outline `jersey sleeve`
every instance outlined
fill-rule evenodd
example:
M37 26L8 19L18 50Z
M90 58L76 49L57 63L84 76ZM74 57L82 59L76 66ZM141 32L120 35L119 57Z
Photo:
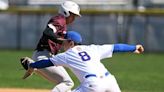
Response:
M112 57L114 46L115 45L111 45L108 44L104 45L97 45L97 50L100 56L100 60L101 59Z
M62 54L58 54L51 57L50 60L55 66L66 66L67 65L66 58L64 53L60 53Z

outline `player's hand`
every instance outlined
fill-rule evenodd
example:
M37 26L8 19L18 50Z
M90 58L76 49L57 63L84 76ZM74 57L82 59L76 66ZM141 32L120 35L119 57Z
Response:
M24 79L25 79L33 74L34 70L34 69L30 67L30 63L33 63L34 62L31 58L27 57L23 57L19 60L21 60L21 64L26 71L23 77L21 78ZM36 70L36 69L35 68L35 70Z
M20 62L22 66L25 70L28 70L29 64L34 62L31 58L27 57L22 57L20 60Z
M27 70L22 78L23 79L25 79L32 75L34 71L34 68L29 67L28 70Z
M143 52L144 50L143 46L141 45L136 45L136 51L135 49L134 53L139 54Z

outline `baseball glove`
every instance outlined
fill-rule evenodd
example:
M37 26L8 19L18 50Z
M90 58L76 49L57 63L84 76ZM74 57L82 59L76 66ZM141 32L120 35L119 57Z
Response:
M23 77L23 79L25 79L33 74L34 69L30 67L29 68L29 64L34 62L31 58L27 57L24 57L20 59L21 63L21 64L26 71Z
M27 57L24 57L20 59L20 62L24 69L27 70L28 70L28 68Z

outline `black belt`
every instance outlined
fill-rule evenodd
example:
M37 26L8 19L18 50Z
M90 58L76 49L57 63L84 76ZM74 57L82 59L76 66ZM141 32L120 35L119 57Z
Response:
M44 51L45 50L50 51L50 50L46 48L41 48L43 49L35 49L38 51Z
M44 51L45 50L52 51L47 47L38 47L34 50L40 51Z
M85 78L92 77L97 77L97 75L95 74L89 74L85 76ZM111 73L107 72L103 75L107 76Z

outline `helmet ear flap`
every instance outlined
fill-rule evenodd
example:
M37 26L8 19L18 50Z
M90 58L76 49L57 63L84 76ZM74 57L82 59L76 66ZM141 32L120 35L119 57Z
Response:
M69 11L63 11L65 17L69 17L70 15Z
M69 17L70 16L70 12L65 9L63 8L65 7L60 7L59 12L61 14L65 16L65 17Z
M69 17L70 16L70 12L66 10L65 11L62 7L59 9L59 13L65 16L65 17Z

